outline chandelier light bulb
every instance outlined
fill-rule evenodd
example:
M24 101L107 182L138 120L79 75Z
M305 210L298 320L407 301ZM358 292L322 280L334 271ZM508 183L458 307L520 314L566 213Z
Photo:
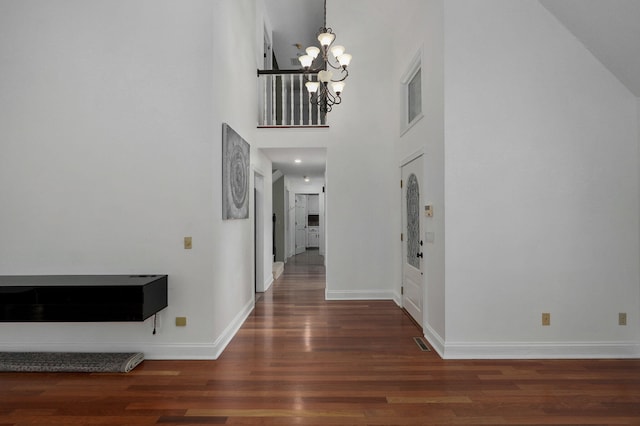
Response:
M342 55L343 55L345 51L345 47L340 45L336 45L331 48L331 52L335 58L337 58Z
M313 59L311 56L307 55L303 55L298 58L300 62L304 68L309 68L311 65L313 61Z
M330 82L333 74L332 71L328 70L323 70L318 72L318 78L321 82L326 83Z
M338 57L337 56L338 61L343 68L345 68L350 64L352 57L352 55L348 54L343 54Z
M335 93L339 96L343 91L346 84L343 82L333 82L332 84L332 88Z
M314 46L309 46L311 47L306 48L306 52L308 56L312 57L313 59L317 58L318 54L320 53L320 49L319 48Z
M322 46L327 47L332 44L335 38L335 34L327 32L318 35L318 40Z
M305 85L307 89L310 94L315 93L318 91L320 84L319 82L315 82L309 81L310 82L306 82Z

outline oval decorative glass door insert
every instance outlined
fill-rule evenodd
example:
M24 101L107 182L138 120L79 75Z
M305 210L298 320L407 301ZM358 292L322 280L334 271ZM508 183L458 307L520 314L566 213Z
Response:
M406 192L407 210L407 263L416 268L420 268L418 254L420 251L419 243L420 237L419 214L419 185L416 175L412 173L408 179Z

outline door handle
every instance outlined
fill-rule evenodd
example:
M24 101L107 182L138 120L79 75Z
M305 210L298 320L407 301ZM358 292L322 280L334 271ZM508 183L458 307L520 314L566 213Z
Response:
M422 252L418 252L416 256L420 258L423 258L423 254Z

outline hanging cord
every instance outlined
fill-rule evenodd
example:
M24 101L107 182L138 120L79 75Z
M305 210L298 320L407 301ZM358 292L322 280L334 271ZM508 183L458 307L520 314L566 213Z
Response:
M151 334L156 335L157 316L157 312L155 315L154 313L153 329L153 333Z

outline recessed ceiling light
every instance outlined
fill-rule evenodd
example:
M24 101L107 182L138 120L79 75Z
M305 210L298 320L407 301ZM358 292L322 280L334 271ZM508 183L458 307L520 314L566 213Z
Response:
M304 181L306 182L310 182L310 178L306 176L304 176Z
M300 159L296 159L293 161L297 164L301 163L303 161Z

